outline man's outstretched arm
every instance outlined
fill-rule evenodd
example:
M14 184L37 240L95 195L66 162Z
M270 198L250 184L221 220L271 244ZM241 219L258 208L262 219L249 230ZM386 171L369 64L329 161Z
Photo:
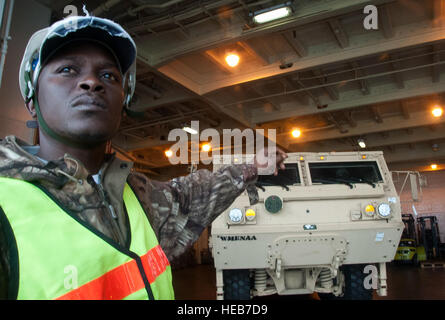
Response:
M256 158L254 164L233 165L221 167L215 174L207 170L201 170L186 176L173 179L167 182L162 182L151 180L141 174L135 173L129 176L129 181L138 195L161 245L169 259L172 260L183 253L197 240L204 229L211 224L214 219L231 205L234 201L244 190L248 191L251 204L255 203L258 198L255 184L259 170L269 165L257 163ZM279 169L284 169L283 161L288 157L282 150L277 149L271 173L277 174ZM262 157L268 158L269 156L266 151Z
M238 196L247 189L252 202L256 200L258 196L254 184L257 178L257 168L253 165L237 165L233 166L226 166L214 173L207 170L199 170L189 175L173 179L167 182L162 182L151 180L140 174L132 174L129 180L146 211L160 243L168 258L172 260L183 253L197 240L204 229L211 224L216 217L229 207Z

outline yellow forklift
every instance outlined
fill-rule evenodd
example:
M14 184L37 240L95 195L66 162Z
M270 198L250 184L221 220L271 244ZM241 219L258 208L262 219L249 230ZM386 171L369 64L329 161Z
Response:
M396 254L394 259L396 263L407 264L411 264L417 267L421 261L427 261L427 256L426 251L424 246L419 244L417 233L416 231L415 220L411 214L402 214L402 221L404 222L405 226Z

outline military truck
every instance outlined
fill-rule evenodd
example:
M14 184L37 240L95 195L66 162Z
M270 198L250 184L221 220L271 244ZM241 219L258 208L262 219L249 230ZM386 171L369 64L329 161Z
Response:
M374 289L381 296L387 295L386 263L393 260L404 226L401 216L400 202L382 152L297 153L290 153L285 161L285 170L280 170L278 175L260 175L257 184L259 202L251 205L247 190L222 214L213 222L209 241L216 270L217 299L246 300L257 296L309 294L316 292L323 299L372 299ZM214 159L214 171L219 169L228 160ZM238 163L246 161L245 156L233 155L231 161Z

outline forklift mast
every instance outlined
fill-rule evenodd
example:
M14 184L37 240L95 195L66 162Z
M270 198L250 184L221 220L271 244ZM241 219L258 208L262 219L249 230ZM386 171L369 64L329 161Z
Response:
M412 239L415 240L416 245L418 243L417 234L415 226L415 220L411 214L402 214L402 220L405 225L405 227L403 231L402 238Z
M440 236L438 224L436 216L423 216L417 218L418 225L419 229L419 239L421 243L425 248L426 253L428 259L436 258L440 257Z

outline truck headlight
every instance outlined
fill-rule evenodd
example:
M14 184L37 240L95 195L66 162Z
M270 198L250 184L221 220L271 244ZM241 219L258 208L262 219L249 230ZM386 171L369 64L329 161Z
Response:
M230 221L234 223L238 223L242 220L243 216L243 214L241 210L237 208L232 208L229 213L229 217Z
M386 218L390 216L391 214L391 208L389 204L387 203L381 203L378 207L378 215L383 218Z

